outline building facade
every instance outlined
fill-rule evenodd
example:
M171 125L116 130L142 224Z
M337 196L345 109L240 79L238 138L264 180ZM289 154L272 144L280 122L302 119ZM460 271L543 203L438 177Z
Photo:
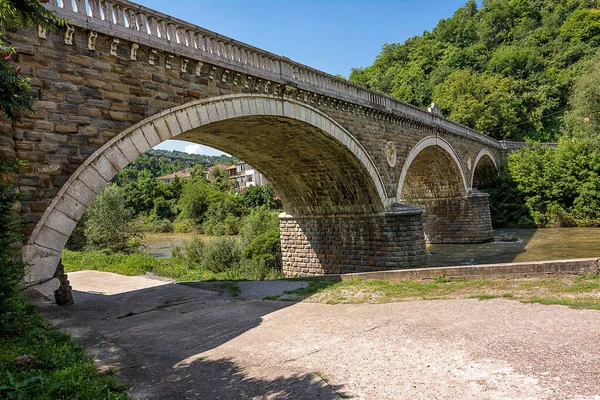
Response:
M245 162L241 161L227 168L230 180L234 181L234 186L237 193L242 192L252 185L264 186L268 183L267 181L260 172Z

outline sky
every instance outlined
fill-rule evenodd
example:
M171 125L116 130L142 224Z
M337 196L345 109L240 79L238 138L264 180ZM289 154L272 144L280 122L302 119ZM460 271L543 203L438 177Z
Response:
M248 44L289 58L295 61L331 74L340 74L348 78L352 67L365 67L373 63L385 43L403 42L407 39L433 29L440 19L450 17L456 9L464 5L467 0L294 0L181 0L174 1L155 0L135 0L139 4L170 15ZM221 154L213 149L180 141L166 141L156 148L193 152L200 154Z

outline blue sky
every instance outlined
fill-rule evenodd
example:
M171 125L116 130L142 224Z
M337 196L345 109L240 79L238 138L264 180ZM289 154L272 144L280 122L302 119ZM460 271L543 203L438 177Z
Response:
M352 67L365 67L371 64L379 53L384 43L402 42L411 37L432 29L440 19L450 17L456 9L465 4L467 0L382 0L376 1L354 0L208 0L179 0L175 1L153 0L137 0L138 3L243 42L283 56L331 74L339 74L348 77ZM185 151L189 143L177 141L166 141L157 148ZM209 154L219 154L205 147L193 146L187 150Z

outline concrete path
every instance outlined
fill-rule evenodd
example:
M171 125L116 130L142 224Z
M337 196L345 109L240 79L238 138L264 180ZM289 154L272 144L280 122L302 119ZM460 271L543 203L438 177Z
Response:
M124 277L112 274L88 271L69 274L77 304L63 308L45 304L39 309L57 326L77 336L102 365L118 367L124 379L134 386L130 395L138 399L421 399L600 399L600 312L562 307L524 304L507 300L486 300L419 301L376 305L331 305L234 299L216 292L142 277Z

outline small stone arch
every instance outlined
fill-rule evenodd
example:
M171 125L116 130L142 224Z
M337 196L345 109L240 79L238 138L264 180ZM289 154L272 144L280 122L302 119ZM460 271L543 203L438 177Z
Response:
M186 140L186 133L205 128L204 134L210 134L209 126L217 126L228 120L256 117L264 118L260 122L272 123L284 120L311 127L311 131L324 133L323 143L331 143L349 154L361 174L370 178L364 182L360 199L367 204L364 211L384 211L387 197L382 179L373 161L361 144L344 128L324 113L304 103L263 94L234 94L199 100L168 109L143 120L114 137L90 156L72 175L59 191L40 219L23 250L24 260L31 267L24 281L26 286L36 285L42 293L51 294L58 288L58 280L54 278L56 268L60 261L62 251L70 235L89 204L117 173L146 151L166 140L173 138ZM349 191L356 190L344 183L339 186Z
M494 156L488 148L483 148L478 154L473 164L473 167L471 173L471 189L478 189L477 178L481 173L482 168L477 167L484 167L488 172L484 172L483 176L478 180L481 182L489 180L490 176L489 170L493 169L494 173L498 171L499 167L497 162Z
M438 136L428 136L420 141L415 145L407 156L403 165L397 191L397 198L400 203L407 200L403 194L410 167L420 154L421 154L428 149L434 147L443 150L443 154L447 155L449 159L453 161L453 165L459 173L459 178L460 194L466 196L469 192L469 188L467 183L466 176L456 152L450 144L444 139Z

